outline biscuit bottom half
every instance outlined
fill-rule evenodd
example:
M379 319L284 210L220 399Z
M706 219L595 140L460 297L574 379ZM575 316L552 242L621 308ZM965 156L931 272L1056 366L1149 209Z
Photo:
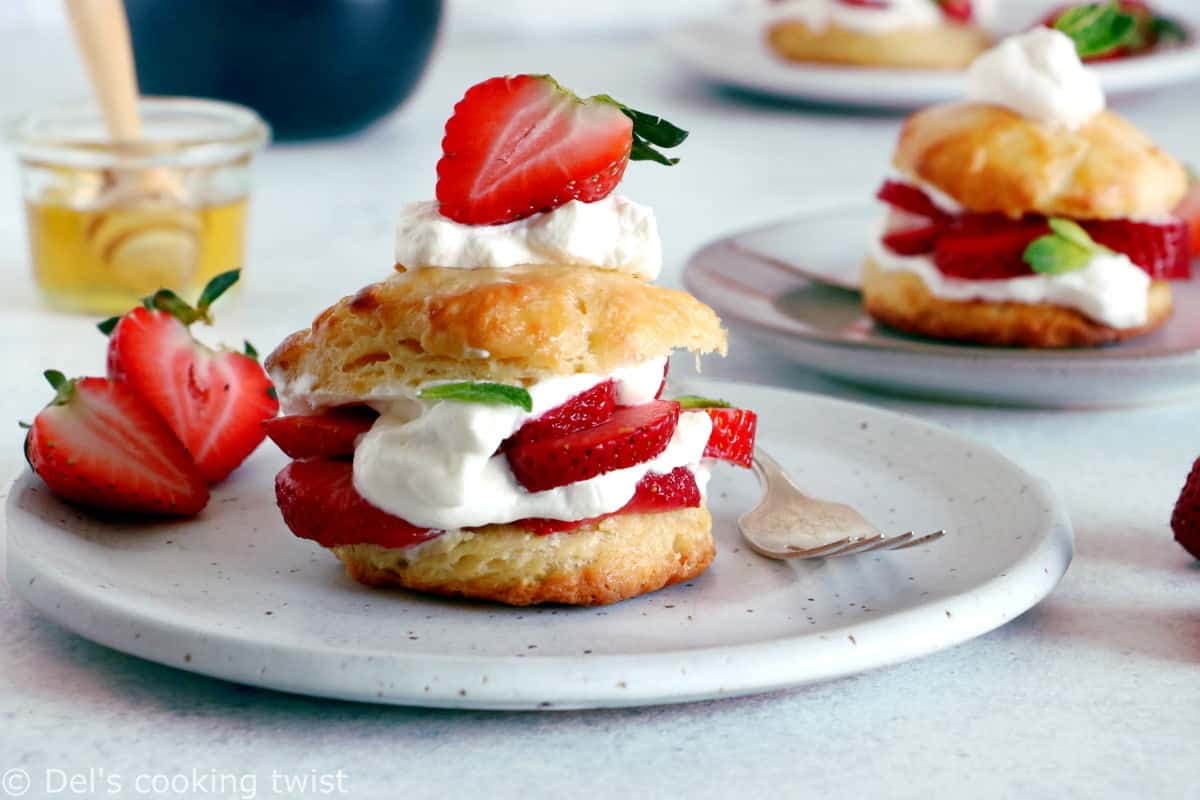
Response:
M776 54L789 61L836 63L867 67L895 67L941 69L963 69L992 44L990 37L978 27L953 24L901 29L879 34L858 33L833 24L818 32L798 20L785 20L772 25L767 34L768 44Z
M1153 282L1149 290L1147 323L1135 328L1115 328L1096 321L1076 310L1058 305L974 300L950 300L933 296L919 276L900 270L885 270L869 257L865 262L863 277L863 300L868 313L877 320L899 331L933 338L1002 347L1037 348L1063 348L1095 346L1122 341L1150 332L1164 324L1172 313L1171 285L1162 281Z
M388 548L371 544L344 545L331 548L353 579L371 586L394 586L441 595L482 599L518 606L551 603L592 606L618 602L695 577L707 569L715 554L709 511L703 507L644 514L619 514L567 532L540 536L515 526L497 525L471 531L453 532L411 548Z

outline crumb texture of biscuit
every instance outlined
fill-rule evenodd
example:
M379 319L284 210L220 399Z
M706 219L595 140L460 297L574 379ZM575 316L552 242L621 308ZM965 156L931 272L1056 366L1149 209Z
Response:
M1051 127L999 106L975 103L959 103L932 107L910 116L904 124L892 165L901 173L938 188L971 212L999 212L1014 218L1027 214L1087 219L1115 219L1169 215L1187 193L1186 169L1129 122L1105 110L1074 131Z
M867 67L892 67L938 69L960 69L965 67L992 44L989 35L979 27L953 24L901 29L879 34L866 34L831 25L818 31L798 20L782 20L770 26L767 32L767 44L777 55L789 61L835 63Z
M380 386L414 386L434 380L477 380L527 384L553 376L581 373L607 374L616 368L667 356L674 348L725 354L726 335L715 312L685 292L651 285L622 273L581 267L527 266L504 269L458 269L432 268L398 273L343 299L320 314L309 329L290 335L265 362L271 375L285 384L304 377L306 391L346 397L364 397Z
M488 600L518 606L551 603L589 606L610 604L693 578L707 569L715 554L710 515L705 507L655 513L617 515L572 531L540 536L512 526L496 525L470 531L453 532L412 548L387 548L366 543L332 548L351 578L370 586L396 586L440 595Z
M932 295L919 276L905 271L883 269L869 258L864 267L863 290L864 305L871 316L897 331L936 339L966 342L988 346L1042 349L1088 347L1118 342L1148 333L1163 325L1172 313L1171 285L1161 281L1152 282L1149 294L1147 324L1136 328L1118 329L1098 322L1071 308L1048 304L1027 304L1004 302L947 300Z

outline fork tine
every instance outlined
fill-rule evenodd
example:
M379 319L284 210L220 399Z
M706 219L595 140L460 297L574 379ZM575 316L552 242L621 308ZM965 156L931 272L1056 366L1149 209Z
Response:
M873 536L854 538L847 538L823 547L814 549L804 556L806 558L835 557L853 554L875 545L884 538L882 534L877 534Z
M939 530L932 533L912 540L897 546L891 549L900 550L917 546L935 541L945 536L945 530Z
M819 558L839 554L848 548L856 546L862 543L862 539L844 538L827 544L811 548L800 548L793 545L788 548L795 557L804 558Z
M858 555L876 550L887 549L892 539L881 534L876 537L871 537L865 540L858 542L855 547L844 550L835 554L838 556L845 556Z
M886 537L881 541L874 545L858 552L863 553L879 550L889 550L900 549L916 535L910 531L896 536Z

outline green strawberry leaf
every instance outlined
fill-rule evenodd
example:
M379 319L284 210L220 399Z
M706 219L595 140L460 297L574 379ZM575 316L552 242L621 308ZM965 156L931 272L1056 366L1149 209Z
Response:
M248 340L244 340L244 354L249 357L257 361L259 357L259 354L257 350Z
M422 390L419 396L423 399L478 403L492 405L510 405L519 407L528 412L532 412L532 398L528 391L522 387L503 384L480 382L458 382L435 385Z
M210 321L207 314L208 308L232 286L240 279L240 269L234 269L217 275L211 279L202 291L197 302L197 311L200 319Z
M1074 41L1078 55L1082 58L1087 58L1102 55L1121 47L1137 34L1136 17L1121 11L1117 2L1081 4L1064 12L1055 20L1053 27L1067 35Z
M633 122L633 140L630 155L632 161L651 161L668 166L678 163L679 158L671 158L658 151L658 147L666 149L677 147L687 139L688 132L659 116L632 109L608 95L597 95L589 98L589 102L600 102L614 105Z
M1051 218L1047 221L1052 232L1037 239L1028 246L1024 253L1024 260L1037 274L1058 275L1084 268L1097 255L1112 255L1111 250L1095 242L1082 227L1072 220L1060 218Z
M109 336L121 320L121 316L113 316L97 324L97 328L106 336Z
M56 393L55 398L51 401L50 405L64 405L69 402L74 393L75 382L69 379L61 372L57 370L47 370L42 373Z
M1151 34L1158 41L1186 42L1189 37L1186 29L1174 19L1163 16L1154 16L1151 22Z
M676 403L677 401L682 409L724 408L732 408L732 405L726 401L717 399L711 399L695 395L683 395L673 398Z

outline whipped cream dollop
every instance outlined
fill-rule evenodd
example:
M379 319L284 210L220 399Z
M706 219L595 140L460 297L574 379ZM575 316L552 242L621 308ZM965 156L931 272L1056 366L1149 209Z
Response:
M662 266L661 243L653 210L614 193L593 203L571 201L562 206L510 223L498 225L467 225L442 216L435 201L413 203L402 209L396 231L396 262L411 270L431 267L454 268L509 268L520 265L545 265L581 266L625 272L648 281L657 278Z
M967 94L970 101L1004 106L1026 117L1048 125L1075 130L1105 108L1105 96L1096 73L1083 64L1070 37L1059 31L1043 27L1038 27L1025 33L1009 37L974 61L967 73Z
M881 230L872 240L871 257L883 270L899 270L917 275L934 296L955 301L976 300L1032 304L1047 303L1072 308L1096 321L1118 329L1138 327L1147 323L1150 276L1123 254L1097 255L1083 268L1058 275L1039 274L1001 280L970 280L945 276L928 255L906 256L896 254L884 245Z
M945 18L940 6L935 0L893 0L882 6L853 5L835 0L766 0L759 8L768 23L781 20L798 20L814 31L822 31L832 25L855 32L876 35L904 28L932 27L941 24ZM977 0L973 18L977 23L988 24L991 13L991 0Z
M381 417L360 439L354 453L353 474L355 488L371 504L420 527L447 530L511 522L522 518L541 517L573 521L613 513L629 502L642 478L649 473L668 473L679 467L689 467L700 485L708 473L699 467L711 430L711 419L705 411L681 413L674 435L663 452L646 462L545 491L529 492L515 480L505 455L496 453L501 443L523 425L601 382L615 380L619 405L640 405L654 399L663 379L665 359L658 359L603 375L582 374L548 379L527 387L533 401L532 413L516 407L445 401L380 405Z

